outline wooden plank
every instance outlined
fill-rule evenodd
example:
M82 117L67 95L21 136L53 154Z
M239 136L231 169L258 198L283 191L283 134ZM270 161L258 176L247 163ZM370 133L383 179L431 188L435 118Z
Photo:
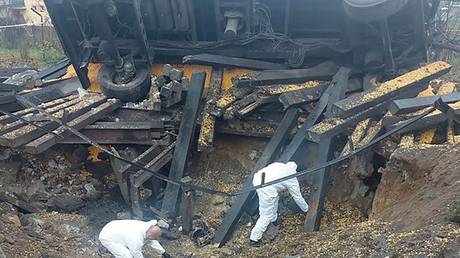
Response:
M172 142L169 146L165 148L153 159L147 164L144 166L154 171L158 171L168 163L172 159L174 151L174 149L176 146L176 142ZM150 178L154 175L151 172L143 170L138 170L135 174L134 181L134 185L135 187L139 187Z
M361 121L367 118L382 115L386 110L386 103L382 103L374 107L352 116L345 119L339 118L333 118L327 119L316 125L312 127L306 131L306 136L307 140L315 142L320 142L322 138L327 138L339 134L343 131L354 126Z
M4 146L11 147L17 147L25 144L37 138L42 136L46 133L36 127L32 125L27 125L17 130L4 134L0 138L0 144ZM81 115L89 111L93 108L98 106L106 101L106 98L100 95L96 95L91 97L87 97L77 104L73 106L59 111L53 114L54 117L59 118L63 116L65 110L69 111L68 115L68 119L72 120ZM55 121L49 121L45 122L36 123L43 128L50 131L54 130L60 125Z
M164 122L160 120L154 120L152 121L146 121L142 122L138 121L131 121L109 122L97 122L93 124L91 124L85 127L85 129L109 130L137 130L160 129L164 129Z
M319 230L325 199L328 189L327 185L329 181L329 168L325 168L318 171L312 175L312 181L313 189L310 195L309 206L309 210L305 219L304 230L308 232ZM348 85L351 69L346 67L341 67L333 79L330 86L327 91L331 88L331 92L326 92L331 95L327 99L326 105L319 108L326 109L326 113L330 115L332 105L344 98ZM315 156L313 167L318 166L327 162L330 158L332 154L331 143L333 136L321 139L317 152L308 154ZM314 143L308 142L306 143L310 145Z
M349 154L350 153L355 149L357 145L365 136L367 132L371 122L371 118L369 118L362 121L357 124L347 143L343 149L340 156L344 156Z
M152 135L153 133L148 130L101 130L87 129L83 129L79 132L81 133L89 138L93 141L99 144L109 144L132 145L153 145L157 144L159 140L152 140L152 139L161 137L161 135ZM71 135L63 139L59 140L59 144L87 144L87 142L78 137L79 136Z
M283 105L285 109L290 107L293 106L297 106L308 103L316 101L320 98L323 92L327 89L328 85L326 84L319 84L318 87L300 90L285 93L279 96L279 100Z
M345 118L372 107L392 100L395 98L407 97L414 96L424 88L427 83L431 80L449 72L452 66L444 62L440 61L425 66L384 83L380 87L365 91L362 93L351 96L334 104L331 110L334 116Z
M287 65L283 64L269 62L242 58L238 58L218 55L206 54L200 54L196 55L188 55L183 58L183 64L199 64L223 66L232 66L245 68L259 70L271 70L286 69L290 68Z
M72 100L50 108L44 110L51 114L53 114L57 113L66 108L69 108L76 105L81 102L81 98L77 98ZM18 120L11 123L3 125L0 125L0 134L5 134L11 132L29 124L20 120ZM30 113L22 118L26 119L25 120L29 121L33 121L48 120L44 116L44 115L37 113Z
M324 81L330 80L338 70L340 68L335 64L330 62L326 62L311 68L305 69L277 70L257 72L251 75L236 79L234 84L240 87L243 86L257 86L278 84L295 83L300 83L317 80Z
M306 216L304 226L304 230L307 232L318 231L319 229L323 211L324 203L326 197L327 191L327 185L329 181L329 168L325 168L320 170L313 174L312 181L313 188L310 194L309 205L309 210ZM315 166L326 163L329 159L331 155L330 147L332 138L326 138L321 141L318 145L318 149L317 153L318 156L314 165Z
M336 100L337 95L333 98L330 97L334 92L338 90L337 87L344 87L344 85L339 83L335 80L330 83L328 87L322 95L315 107L313 111L309 114L306 120L302 126L298 130L296 134L291 141L282 154L280 158L281 161L286 162L290 161L299 149L306 141L305 136L307 131L318 122L324 112L328 106L331 102Z
M394 115L406 114L417 111L422 109L433 105L434 103L440 96L430 96L424 97L413 98L394 100L390 103L389 107L389 111ZM454 92L446 95L442 95L441 98L445 103L452 103L460 101L460 92Z
M272 121L260 120L255 121L253 120L247 120L233 119L231 120L227 120L220 123L217 123L216 127L216 131L220 133L228 134L233 135L239 135L252 137L271 138L273 135L278 124Z
M292 128L296 125L299 114L299 110L295 108L287 110L275 133L268 143L253 170L254 173L266 166L271 162L282 145L286 140ZM220 246L224 245L228 240L233 232L241 216L243 211L249 202L253 201L255 195L255 191L239 195L236 200L235 200L226 214L223 221L215 235L214 240ZM252 186L252 181L253 175L247 177L244 183L244 190Z
M178 134L177 141L177 147L174 152L174 156L169 176L172 179L179 180L183 177L189 151L193 135L195 130L198 113L203 91L206 75L203 71L198 73L193 73L190 83L190 88L188 92L181 123ZM175 217L180 190L179 186L168 183L166 188L161 210L169 214L173 217Z
M104 103L97 107L67 123L67 125L71 127L76 130L79 130L105 116L121 106L121 101L114 99L110 99ZM58 143L60 139L55 135L51 134L47 134L29 143L24 146L26 152L33 154L37 154L42 152L48 149ZM60 136L65 137L72 134L72 133L61 126L53 132Z
M148 165L151 160L156 158L162 151L162 146L158 145L153 145L150 147L140 155L136 157L133 161L134 162L141 165ZM130 164L127 164L121 168L119 173L121 174L128 173L132 173L137 172L138 168Z
M212 108L213 102L215 102L221 93L223 74L223 69L213 69L211 77L211 83L210 88L208 92L207 101L204 110L201 123L200 134L198 140L198 146L197 148L199 152L212 149L214 140L215 130L216 117L210 114Z
M39 105L40 107L46 110L46 109L51 108L75 99L78 98L78 95L73 95L66 97L47 102L44 103ZM23 116L31 114L35 114L39 112L36 109L32 108L27 108L22 110L14 112L13 114L17 116ZM4 125L18 120L17 119L13 117L6 115L2 116L0 116L0 125Z

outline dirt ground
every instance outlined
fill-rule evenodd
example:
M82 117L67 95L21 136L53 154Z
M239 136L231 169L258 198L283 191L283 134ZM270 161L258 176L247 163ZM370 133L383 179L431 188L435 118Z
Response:
M327 201L321 232L302 233L304 214L284 213L282 225L275 239L271 242L265 237L263 247L253 248L248 246L248 236L257 216L244 216L231 241L221 249L212 244L198 247L185 234L178 240L161 240L166 249L175 257L287 257L291 256L312 257L460 257L460 225L450 220L455 216L455 203L460 197L460 174L458 168L458 158L460 154L460 145L442 145L438 146L414 146L409 149L396 149L385 169L381 170L383 177L375 197L373 211L370 221L353 207L340 206L331 201ZM112 176L103 163L96 165L81 158L81 150L63 149L50 151L39 157L33 158L13 153L9 159L2 161L1 189L15 191L19 187L27 188L29 199L46 204L42 213L28 214L4 202L0 202L0 257L111 257L97 242L97 234L104 224L117 217L117 213L127 210L121 202ZM214 154L195 154L189 168L192 177L203 184L223 190L236 190L240 188L242 180L250 171L266 141L262 140L250 140L246 138L218 137ZM213 229L217 228L232 200L224 198L202 194L196 196L194 213L205 219ZM69 195L80 198L72 199L75 207L61 206L55 198ZM84 187L89 183L96 187L97 194L91 193ZM150 248L146 246L145 257L157 257ZM308 189L304 194L308 200Z

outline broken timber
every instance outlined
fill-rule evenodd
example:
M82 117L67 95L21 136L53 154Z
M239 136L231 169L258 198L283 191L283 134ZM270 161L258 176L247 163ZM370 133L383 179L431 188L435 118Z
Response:
M4 146L11 147L17 147L25 144L46 134L47 133L33 125L26 125L13 131L7 133L0 136L0 144ZM94 95L91 97L87 97L82 100L75 105L64 109L60 110L52 115L57 118L65 118L68 120L72 120L88 112L93 108L98 106L106 101L106 98L100 95ZM50 121L46 119L48 121L40 122L36 123L43 128L50 131L54 130L60 126L56 121ZM64 117L65 113L68 116Z
M295 108L287 110L274 135L266 146L253 171L254 173L266 166L270 163L288 136L292 128L296 125L299 114L299 110ZM254 191L240 195L239 195L232 205L227 213L214 238L215 242L222 246L227 242L231 235L242 214L243 211L248 204L255 197L255 193ZM252 186L252 175L246 178L244 185L244 190Z
M448 121L448 117L440 111L437 110L421 119L407 127L399 131L400 134L432 127L446 122ZM394 123L384 123L384 126L387 131L393 129L398 126L399 126L408 122L406 119L405 121L401 121ZM454 111L453 115L456 117L460 117L460 101L455 103L449 104L449 105ZM413 115L417 115L417 113Z
M103 117L121 106L120 100L110 99L104 103L97 107L82 115L67 123L68 126L71 126L74 130L79 130ZM48 149L59 142L58 136L51 134L47 134L25 145L26 152L33 154L37 154L42 152ZM73 133L64 129L64 127L60 127L54 131L55 134L65 137Z
M347 75L342 69L341 76L346 76L344 77L335 76L335 80L329 84L328 88L324 92L316 105L314 109L308 116L304 124L300 127L288 146L286 148L279 159L283 162L289 162L297 152L302 144L306 143L305 137L307 130L308 130L317 123L328 106L331 102L330 98L335 98L332 96L333 92L337 91L339 87L347 87L346 83L348 79ZM339 72L336 73L339 74ZM337 95L334 96L337 97Z
M174 155L169 175L171 179L179 180L183 177L190 146L195 129L197 117L204 86L206 75L203 71L199 73L193 73L190 84L190 88L187 94L186 102L184 108L182 119L177 138L177 148L175 148ZM162 205L162 211L168 213L174 217L176 213L178 200L180 194L180 190L179 186L168 183L166 188Z
M277 70L257 72L252 75L241 78L237 78L234 83L237 87L248 86L253 86L270 85L284 83L300 83L308 81L321 80L326 81L331 79L337 71L339 67L333 63L326 62L311 68L303 69Z
M290 68L286 65L277 63L273 63L264 61L247 59L243 58L239 58L216 55L208 54L199 54L197 55L191 55L183 57L183 63L188 64L199 64L212 65L229 66L233 66L252 69L259 70L268 70L286 69Z
M77 96L79 95L72 95L67 97L61 98L40 104L39 107L46 109L54 107L59 105L73 100L79 97ZM34 108L27 108L22 110L14 112L13 114L17 116L22 116L34 114L38 113L38 111ZM0 125L3 125L11 123L18 120L14 117L6 115L0 117Z
M312 175L312 184L314 187L311 194L309 202L309 210L306 217L304 225L304 230L308 232L319 230L326 194L328 190L326 186L329 181L329 168L323 168ZM351 71L352 70L346 67L341 67L333 79L329 87L324 94L326 94L325 99L321 98L318 109L313 112L315 116L310 119L310 115L307 120L310 126L316 123L319 118L318 115L321 115L325 111L329 114L332 104L344 98L348 85L348 81ZM332 152L330 148L332 139L332 137L328 137L323 139L318 145L318 151L315 153L310 153L310 155L317 155L312 159L314 161L313 167L328 162ZM315 143L307 142L307 144L313 144Z
M211 149L213 145L215 130L216 116L211 115L212 103L216 101L221 92L221 87L223 75L223 69L213 69L211 77L211 84L208 93L207 101L204 110L202 118L201 125L200 133L198 141L198 151L200 152Z
M143 165L151 170L157 172L168 163L171 161L173 153L176 143L174 142L167 147L161 146L153 146L150 148L139 157L136 162ZM131 205L133 213L138 217L142 218L143 216L142 205L140 200L140 196L139 189L142 185L142 184L153 176L151 172L143 170L138 170L131 166L127 166L126 170L122 171L125 174L130 174L129 181L130 186L129 188ZM146 164L144 163L149 162Z
M389 106L389 111L394 115L405 114L417 111L426 107L432 106L435 102L435 101L441 97L442 101L446 103L452 103L460 101L460 92L456 92L441 96L434 96L422 97L406 99L393 100Z
M344 118L365 110L379 104L385 103L395 98L408 97L414 96L424 88L429 81L449 72L452 66L444 62L440 61L425 66L386 82L377 88L365 91L347 98L334 104L331 111L334 116Z
M357 114L344 119L340 118L330 118L323 121L310 128L306 132L307 140L315 142L320 142L324 138L332 137L339 134L348 128L352 127L361 121L367 118L380 115L386 111L387 107L387 103L382 103L375 106Z
M313 174L312 183L313 187L311 195L309 201L309 209L305 219L304 230L308 232L314 231L318 231L319 229L323 211L324 203L327 191L327 184L329 181L329 168L324 168ZM328 162L331 155L331 151L330 147L332 138L328 138L322 140L319 144L317 154L318 156L316 160L315 165L319 165Z

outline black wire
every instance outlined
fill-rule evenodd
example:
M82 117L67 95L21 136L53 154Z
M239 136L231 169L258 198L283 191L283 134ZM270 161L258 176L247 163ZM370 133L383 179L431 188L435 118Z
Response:
M238 192L226 192L214 190L207 187L189 183L186 183L179 180L171 179L150 169L145 167L142 165L127 159L107 150L87 137L71 127L68 126L58 119L23 97L18 95L18 100L24 104L32 107L40 111L72 133L88 143L109 155L133 166L141 170L147 171L157 178L172 184L210 194L226 196L232 197L248 193L258 189L272 185L294 178L317 172L321 172L324 169L340 163L347 159L364 151L381 141L395 134L418 121L434 111L434 107L427 110L418 116L411 119L396 127L379 137L378 137L366 145L354 151L349 154L325 163L315 168L305 170L289 176L283 177L273 181L253 187L248 188Z

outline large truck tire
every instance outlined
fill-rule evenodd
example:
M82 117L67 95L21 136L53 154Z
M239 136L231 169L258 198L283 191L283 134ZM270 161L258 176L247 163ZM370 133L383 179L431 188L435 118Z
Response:
M368 23L385 19L392 15L396 13L403 7L407 4L409 0L344 0L344 9L347 16L359 22Z
M112 98L116 98L124 102L138 102L143 99L145 99L150 89L151 82L150 77L149 70L146 68L141 68L137 69L135 78L128 83L124 84L117 84L113 82L115 72L114 68L107 65L103 65L100 70L98 77L98 80L101 86L103 92L107 97Z

